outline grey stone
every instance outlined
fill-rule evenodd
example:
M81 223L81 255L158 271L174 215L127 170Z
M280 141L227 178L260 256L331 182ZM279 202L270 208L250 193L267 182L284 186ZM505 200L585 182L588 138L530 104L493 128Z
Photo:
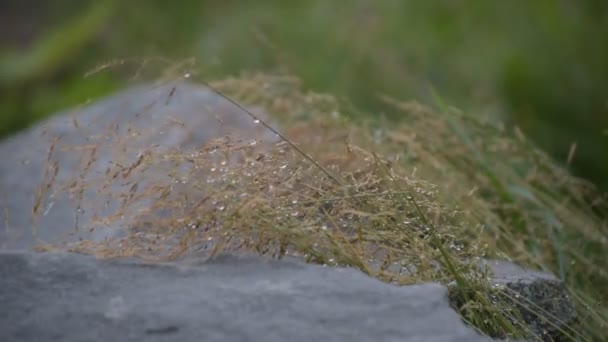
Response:
M445 288L435 284L398 287L372 279L355 270L306 265L292 261L268 262L249 257L245 259L223 258L209 263L183 262L170 265L151 265L131 260L104 261L73 254L39 254L28 252L0 252L0 341L161 340L189 341L194 340L323 340L376 341L468 341L489 340L465 325L449 305ZM230 135L238 139L260 139L271 142L277 138L228 101L204 88L185 83L157 86L142 86L129 89L88 106L60 115L0 143L0 218L0 249L29 249L40 242L68 241L80 238L98 240L115 235L114 230L75 233L76 213L82 226L94 215L89 212L79 213L76 201L52 190L43 197L40 225L35 236L29 233L32 207L45 170L50 142L56 137L60 137L52 159L59 167L56 181L60 183L78 177L88 152L78 152L68 147L95 145L99 148L90 175L102 174L111 163L121 162L127 165L149 148L166 151L196 147L212 139ZM523 284L538 284L537 274L512 272L506 267L493 269L505 285L519 290ZM93 182L83 195L87 202L101 201L96 192L101 185ZM136 132L121 149L115 149L121 139ZM114 222L116 231L126 231L120 222Z
M171 264L146 264L129 260L110 261L74 254L15 252L0 252L0 341L269 341L476 341L490 340L464 324L448 302L445 288L436 284L427 284L399 287L380 282L352 269L332 268L285 261L270 261L253 258L239 259L227 255L196 267Z
M90 154L90 150L74 150L73 147L97 145L96 158L90 168L90 178L101 176L112 162L130 166L146 149L153 148L158 152L197 147L211 139L232 135L234 139L260 139L268 141L275 139L273 134L225 99L205 88L185 83L175 83L158 86L140 86L131 88L82 108L54 116L47 121L0 142L0 154L2 158L0 165L0 248L29 248L41 242L73 241L78 238L97 240L113 236L119 229L98 229L91 233L84 231L74 232L78 225L84 228L94 214L102 216L112 210L118 200L112 202L107 212L78 211L78 203L61 192L50 191L44 196L40 212L43 216L33 236L31 228L31 213L38 189L43 183L43 175L46 167L48 151L52 141L58 137L52 162L57 162L59 170L55 184L61 184L79 177ZM98 181L85 191L83 201L88 208L104 208L104 200L96 193L102 185ZM149 181L152 173L148 172L140 185ZM118 148L121 140L127 142Z
M492 275L489 281L492 287L500 292L502 300L516 309L529 329L535 336L539 336L549 341L567 340L562 332L577 324L577 313L563 282L550 273L530 270L506 261L494 260L485 260L482 264L490 268Z

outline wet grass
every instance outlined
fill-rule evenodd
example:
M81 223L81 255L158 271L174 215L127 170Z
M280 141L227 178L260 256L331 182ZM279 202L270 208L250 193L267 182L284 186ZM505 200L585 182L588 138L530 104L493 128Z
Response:
M233 100L255 124L266 126L275 138L244 140L237 136L218 138L194 149L165 151L151 147L134 158L114 162L102 176L88 174L87 166L95 161L94 148L83 152L83 174L67 184L52 184L56 170L50 153L46 185L40 188L47 192L51 186L67 192L77 200L93 184L105 184L97 190L99 197L118 200L120 204L111 214L101 216L82 229L102 229L117 222L128 228L126 237L96 242L86 241L67 247L73 251L91 253L103 258L138 257L158 261L213 257L226 252L258 254L278 259L289 256L324 265L354 267L387 283L406 284L435 281L447 284L453 282L465 294L459 305L465 319L492 336L536 338L523 329L518 316L493 299L484 275L477 267L480 258L505 258L533 268L554 272L567 285L581 317L580 327L562 327L564 336L579 340L602 340L607 321L608 273L605 256L608 232L605 198L591 185L569 175L517 131L506 130L451 108L437 96L435 108L379 95L379 99L404 119L399 124L349 119L353 106L328 95L303 92L297 79L285 76L250 75L212 82L209 86ZM253 106L263 108L271 120L261 119L244 109ZM117 152L130 140L121 136L116 145ZM121 184L121 192L110 184ZM87 208L102 212L108 208Z

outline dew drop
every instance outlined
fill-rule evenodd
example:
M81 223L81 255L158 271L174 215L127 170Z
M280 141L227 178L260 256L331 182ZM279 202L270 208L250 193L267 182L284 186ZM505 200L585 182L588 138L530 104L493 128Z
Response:
M43 216L47 216L50 211L54 205L54 202L50 202L47 206L46 210L44 211Z

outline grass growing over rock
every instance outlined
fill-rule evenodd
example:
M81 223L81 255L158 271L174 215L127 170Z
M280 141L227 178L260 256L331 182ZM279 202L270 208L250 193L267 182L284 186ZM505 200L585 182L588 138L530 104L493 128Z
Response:
M431 281L454 284L466 293L460 306L463 318L491 336L530 337L515 314L490 299L484 274L477 267L479 258L506 258L522 264L553 272L566 283L579 311L581 326L563 328L564 336L580 340L600 340L608 319L607 298L608 270L604 252L608 244L607 207L604 199L591 185L570 176L518 132L511 132L448 107L437 97L436 108L386 97L380 98L404 119L398 124L375 121L350 121L349 114L357 109L330 96L302 92L297 79L281 76L252 75L210 83L212 87L238 101L242 106L263 108L271 120L250 119L258 124L280 128L271 140L243 140L236 136L221 138L191 150L161 151L151 147L135 158L112 163L102 180L106 184L119 183L127 186L125 192L102 191L99 195L121 200L121 205L112 215L101 217L88 228L96 230L133 215L127 237L96 243L85 241L69 249L105 257L143 257L157 262L195 257L212 257L224 252L253 253L275 258L290 256L325 265L354 267L381 280L403 285ZM85 175L63 188L76 197L88 186ZM83 174L94 155L83 153Z

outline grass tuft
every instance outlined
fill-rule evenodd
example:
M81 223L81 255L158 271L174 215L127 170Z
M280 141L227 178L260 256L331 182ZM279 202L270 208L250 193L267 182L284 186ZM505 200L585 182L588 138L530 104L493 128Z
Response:
M606 305L608 280L605 252L608 239L606 200L589 184L571 176L521 135L476 119L445 105L437 95L437 110L414 102L402 102L385 96L381 99L402 119L400 124L349 120L349 108L330 96L303 92L297 80L286 76L249 75L209 83L209 87L278 136L276 141L240 140L238 136L217 139L192 149L169 151L151 148L132 160L116 161L101 178L88 175L86 166L81 176L67 184L54 185L77 198L95 182L105 184L98 190L101 198L120 199L120 205L109 215L101 215L85 229L102 229L120 222L127 232L125 237L99 242L84 241L68 248L106 258L134 256L156 261L175 260L194 257L211 258L225 252L252 253L279 259L288 256L325 265L354 267L385 282L408 284L432 281L455 285L462 295L457 302L463 318L491 336L518 338L531 336L507 302L497 300L478 267L480 258L505 258L530 267L553 272L565 282L579 310L581 325L575 329L565 328L564 336L582 340L600 340L608 318ZM273 121L267 123L246 109L252 106L264 108ZM116 142L117 151L130 142L121 138ZM83 166L90 157L90 151L83 153ZM116 192L112 184L121 184L123 190ZM530 311L545 315L540 309L532 307ZM86 208L103 212L108 208ZM124 216L134 217L124 224Z

